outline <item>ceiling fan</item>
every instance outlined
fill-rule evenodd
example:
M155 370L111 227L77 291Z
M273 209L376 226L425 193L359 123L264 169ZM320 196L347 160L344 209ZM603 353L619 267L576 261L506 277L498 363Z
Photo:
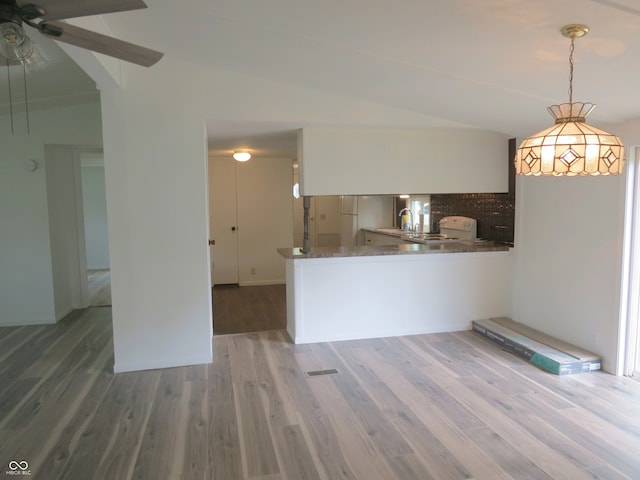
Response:
M147 8L146 4L141 0L0 0L0 64L16 65L22 63L31 55L32 43L22 27L25 24L37 30L42 34L55 40L100 53L146 67L152 66L162 58L163 53L59 21L64 19L78 17L134 10Z

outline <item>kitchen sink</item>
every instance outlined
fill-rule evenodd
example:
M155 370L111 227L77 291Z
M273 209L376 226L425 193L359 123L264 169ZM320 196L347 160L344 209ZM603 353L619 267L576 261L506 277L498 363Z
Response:
M403 238L411 239L426 240L458 240L458 237L449 237L445 235L441 234L421 233L414 232L410 232L402 235Z
M439 244L459 241L460 239L456 237L450 237L445 235L439 234L426 234L412 233L401 237L408 242L426 244Z
M400 236L408 232L406 232L398 228L378 228L374 230L380 233L398 236Z
M417 238L428 239L444 239L448 238L444 235L436 234L415 234L413 235Z
M408 242L425 244L427 243L431 244L438 243L446 243L460 240L458 237L451 237L444 234L430 233L423 233L412 231L405 231L398 228L377 228L375 231L382 234L392 235Z

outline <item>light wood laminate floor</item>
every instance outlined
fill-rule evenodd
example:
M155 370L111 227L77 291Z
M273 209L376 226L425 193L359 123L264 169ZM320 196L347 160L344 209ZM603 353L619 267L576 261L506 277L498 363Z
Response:
M27 461L32 479L154 479L269 479L362 479L440 480L455 479L640 479L640 383L598 372L562 377L550 375L508 353L473 332L465 332L295 346L279 331L213 337L215 361L207 365L112 375L113 355L110 308L94 308L73 313L57 325L2 328L0 334L0 464ZM335 374L309 376L304 372L337 369Z

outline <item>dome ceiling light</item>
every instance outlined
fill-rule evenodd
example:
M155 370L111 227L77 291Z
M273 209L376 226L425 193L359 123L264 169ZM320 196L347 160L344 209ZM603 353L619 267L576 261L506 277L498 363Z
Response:
M234 151L233 156L233 158L237 161L241 162L245 162L249 160L251 158L251 154L247 151Z

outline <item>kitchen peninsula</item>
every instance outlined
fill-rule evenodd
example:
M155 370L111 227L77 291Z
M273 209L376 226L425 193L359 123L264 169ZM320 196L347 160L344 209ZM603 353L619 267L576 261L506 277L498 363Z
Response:
M472 320L506 315L510 310L510 250L507 246L490 243L456 242L443 244L416 244L313 248L305 254L298 248L277 249L286 260L287 330L294 343L308 343L465 330L470 329Z

